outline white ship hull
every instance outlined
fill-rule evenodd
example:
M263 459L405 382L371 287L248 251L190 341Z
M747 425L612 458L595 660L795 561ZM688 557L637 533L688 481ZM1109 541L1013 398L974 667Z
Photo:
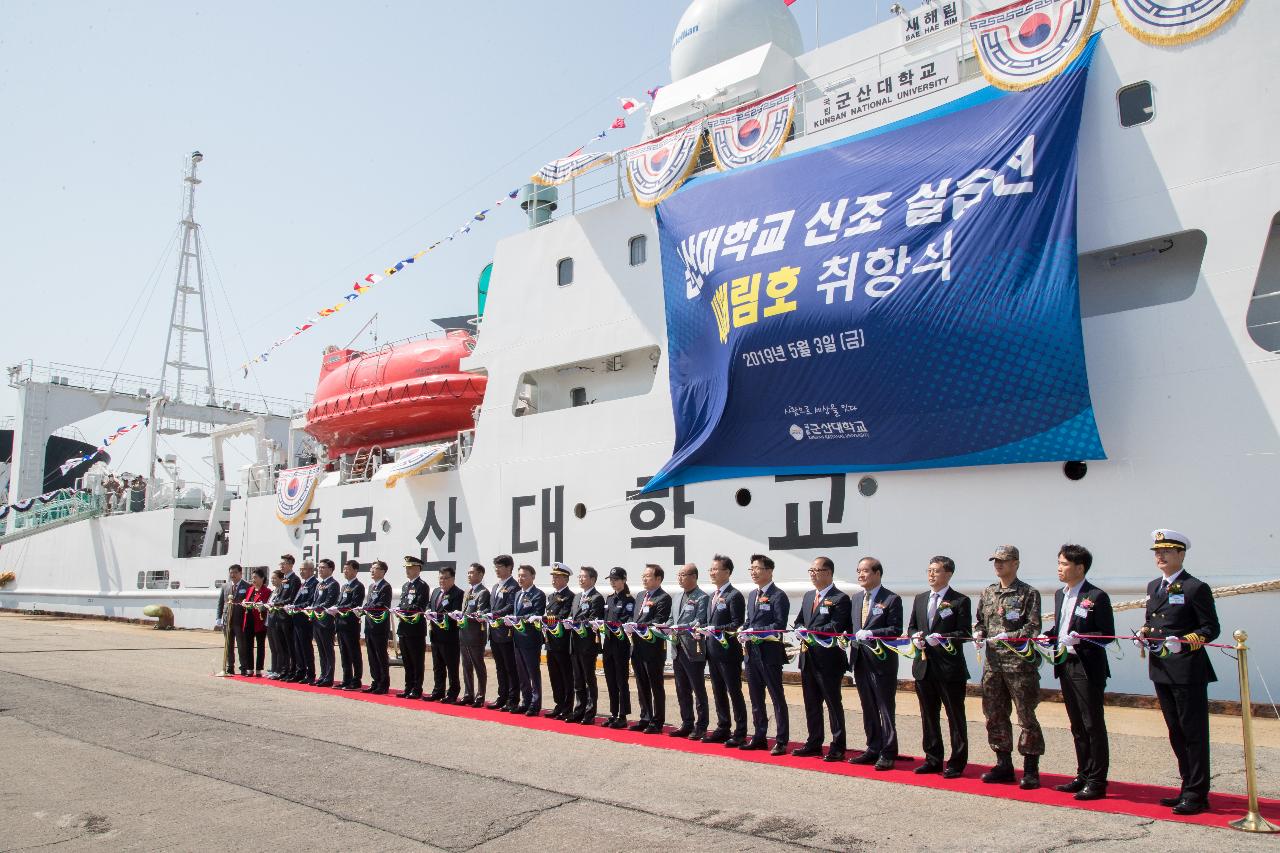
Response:
M1188 568L1216 586L1280 577L1276 485L1280 480L1280 357L1253 341L1245 322L1258 277L1280 275L1262 263L1280 201L1280 172L1275 155L1280 121L1271 89L1277 62L1270 35L1280 30L1280 7L1255 0L1225 30L1187 47L1171 49L1143 45L1115 25L1109 5L1098 20L1103 35L1091 72L1080 134L1079 233L1083 326L1093 404L1108 460L1089 463L1086 477L1071 481L1058 463L876 473L874 495L860 494L861 474L703 482L639 500L627 496L667 461L673 440L658 241L653 215L622 199L502 241L478 347L462 367L487 373L488 390L469 456L457 469L409 477L390 489L381 482L320 486L303 525L281 524L273 495L232 501L227 556L176 559L173 511L94 519L40 533L0 547L0 569L18 577L0 592L0 606L136 617L153 601L174 607L179 626L208 626L226 564L273 565L279 553L387 561L398 584L400 556L425 552L428 564L488 562L500 552L541 568L554 560L601 569L694 561L705 568L714 553L729 554L742 567L734 578L744 586L750 553L768 552L778 561L777 581L795 597L807 587L806 566L820 553L836 560L838 581L848 588L858 556L875 555L886 565L885 583L903 594L920 591L929 556L946 553L957 561L956 586L974 594L990 580L987 556L999 542L1020 546L1024 577L1049 595L1059 545L1083 543L1096 555L1092 579L1121 599L1137 596L1154 571L1146 546L1150 529L1170 525L1194 537ZM961 96L986 84L979 79L794 142L788 152L826 143ZM1157 119L1141 127L1121 128L1116 116L1116 90L1141 79L1153 82ZM805 74L845 65L874 50L875 29L797 59ZM567 402L517 417L516 392L526 374L541 372L540 396ZM603 369L560 377L554 368L604 360L616 353L639 353L616 376ZM640 267L628 264L628 239L647 234L651 257ZM168 571L167 590L138 588L140 571ZM575 258L575 283L556 287L556 262ZM569 386L584 387L592 405L569 407ZM1245 627L1258 639L1273 630L1261 624L1234 624L1224 614L1224 628ZM1147 257L1144 248L1167 238L1174 249Z

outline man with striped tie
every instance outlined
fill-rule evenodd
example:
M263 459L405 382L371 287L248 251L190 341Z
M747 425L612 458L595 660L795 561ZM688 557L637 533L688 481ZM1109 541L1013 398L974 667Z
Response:
M892 770L899 752L896 728L896 698L899 656L891 649L883 648L881 638L902 636L903 612L901 597L882 586L883 566L877 558L867 557L859 561L857 572L862 591L855 596L853 611L853 629L856 641L850 646L850 661L861 705L867 748L863 754L850 760L853 764L873 764L877 771Z

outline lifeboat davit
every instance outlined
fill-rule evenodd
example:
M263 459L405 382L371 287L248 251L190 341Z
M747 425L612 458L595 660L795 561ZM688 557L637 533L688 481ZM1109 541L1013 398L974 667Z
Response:
M445 336L389 345L373 352L333 348L325 351L314 403L307 413L306 432L324 444L331 459L375 445L383 449L434 440L455 438L456 432L474 427L473 409L481 403L487 383L487 377L460 372L460 361L474 349L475 338L466 330L448 331Z

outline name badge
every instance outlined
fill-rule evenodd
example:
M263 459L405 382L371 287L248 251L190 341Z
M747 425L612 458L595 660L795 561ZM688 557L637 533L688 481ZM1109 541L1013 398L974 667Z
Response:
M824 615L829 614L829 608L825 606L819 607L819 614Z
M718 611L722 611L727 609L727 603L721 602L717 604L715 609Z
M872 613L876 615L882 614L884 610L884 606L878 603L873 605L872 609Z
M686 602L683 609L687 611L691 611L691 610L695 609L696 603L691 601L690 602Z
M758 604L758 610L763 611L771 611L771 604Z
M1017 610L1007 610L1005 616L1005 618L1010 621L1016 621L1020 620L1022 616L1021 611Z
M1178 594L1173 594L1169 595L1167 600L1169 604L1176 605L1182 605L1185 601L1185 594L1180 593Z
M1087 609L1081 606L1076 606L1074 610L1075 615L1083 618L1087 617L1088 613Z

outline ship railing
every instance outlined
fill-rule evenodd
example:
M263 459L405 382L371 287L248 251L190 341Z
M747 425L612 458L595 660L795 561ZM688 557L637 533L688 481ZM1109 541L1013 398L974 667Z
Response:
M375 445L370 447L360 447L353 456L349 457L345 455L340 458L340 484L368 482L382 465L384 452L380 446Z
M8 368L9 385L16 388L30 382L50 384L147 400L165 393L172 400L180 400L253 414L286 415L306 410L307 402L217 389L211 394L207 387L194 384L163 382L155 378L57 362L39 365L29 359Z
M981 75L963 22L968 16L970 3L963 2L960 11L961 24L894 46L815 76L798 81L797 86L795 115L789 143L808 135L806 110L821 108L820 103L824 94L857 81L869 82L873 87L889 73L897 73L904 63L922 61L951 52L957 55L960 84ZM557 210L541 225L600 206L629 198L631 193L626 174L625 158L619 157L612 162L587 171L560 186ZM707 115L734 107L770 93L750 91L735 98L716 102L703 111ZM697 116L684 116L676 121L650 123L656 137L686 124ZM708 146L703 145L703 154L692 174L696 175L717 169ZM847 123L848 128L856 126L863 120L856 118Z
M46 503L35 501L27 511L21 513L12 507L4 518L0 520L0 543L24 536L34 534L38 529L54 524L61 524L102 515L105 510L103 496L84 490L68 490L64 494L56 497Z

